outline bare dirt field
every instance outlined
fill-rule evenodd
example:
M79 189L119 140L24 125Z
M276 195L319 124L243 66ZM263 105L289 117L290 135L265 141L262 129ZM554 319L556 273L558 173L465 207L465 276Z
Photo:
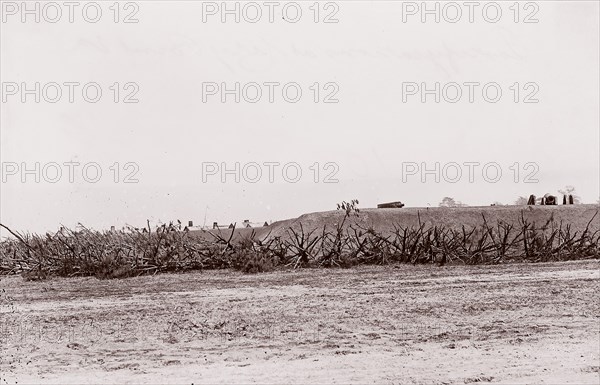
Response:
M210 271L102 281L94 278L63 278L30 283L17 276L0 278L2 331L1 383L288 383L600 383L600 345L599 260L570 262L487 266L427 266L396 265L342 269L300 269L253 275L229 271Z

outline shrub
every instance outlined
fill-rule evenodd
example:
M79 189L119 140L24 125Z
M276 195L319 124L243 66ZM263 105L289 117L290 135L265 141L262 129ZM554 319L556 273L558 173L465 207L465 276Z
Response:
M500 221L490 225L484 216L482 225L473 228L451 229L441 225L426 225L419 220L419 225L413 227L393 226L393 231L383 235L372 228L346 224L346 219L356 210L344 203L341 207L346 213L343 221L335 227L307 230L301 223L298 229L289 228L285 236L257 239L256 234L233 240L233 230L227 239L212 233L214 241L196 238L172 224L160 226L155 232L136 230L102 232L86 229L76 230L62 229L54 234L39 235L14 232L2 224L15 238L0 242L0 274L21 274L26 280L38 280L53 276L95 276L102 279L127 277L165 272L231 268L250 273L271 271L279 266L298 267L347 267L359 264L390 264L399 262L418 264L489 264L509 262L536 262L596 258L600 257L600 233L589 229L597 215L597 211L582 232L573 231L570 225L555 221L552 216L541 226L527 221L522 214L520 224L512 225Z

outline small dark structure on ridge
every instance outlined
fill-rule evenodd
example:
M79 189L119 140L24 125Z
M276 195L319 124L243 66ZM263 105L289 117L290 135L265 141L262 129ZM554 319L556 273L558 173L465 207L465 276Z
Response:
M567 195L563 195L563 205L567 205L567 204L571 205L574 204L574 199L573 195L569 194L567 197Z
M557 202L557 197L550 194L545 194L544 197L542 197L541 205L557 205L558 201Z
M378 209L385 208L400 208L404 207L404 204L402 202L398 201L397 202L393 202L387 203L378 204L377 207Z
M548 193L541 198L540 205L558 205L558 197ZM563 205L570 204L574 204L574 198L572 194L567 195L563 195ZM530 205L536 205L536 196L532 194L529 197L527 204Z

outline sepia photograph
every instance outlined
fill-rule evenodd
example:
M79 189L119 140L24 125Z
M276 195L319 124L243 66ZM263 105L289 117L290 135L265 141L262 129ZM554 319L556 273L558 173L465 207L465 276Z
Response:
M600 384L600 0L403 1L399 0L214 0L98 0L94 1L0 0L0 384Z

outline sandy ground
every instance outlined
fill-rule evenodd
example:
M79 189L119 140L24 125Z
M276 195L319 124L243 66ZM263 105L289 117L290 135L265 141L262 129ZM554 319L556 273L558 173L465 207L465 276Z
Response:
M58 279L42 282L25 282L19 277L1 277L1 384L52 383L460 383L600 383L600 343L599 260L575 262L466 267L409 266L361 267L344 270L309 269L249 275L228 271L212 271L104 281L93 278Z

